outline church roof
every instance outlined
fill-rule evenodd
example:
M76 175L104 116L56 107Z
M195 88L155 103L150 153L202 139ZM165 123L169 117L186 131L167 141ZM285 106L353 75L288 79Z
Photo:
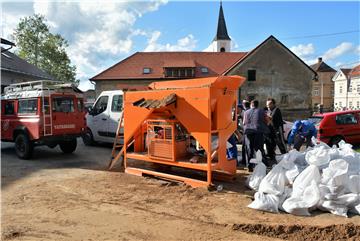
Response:
M231 40L227 32L226 24L223 12L222 3L220 3L220 7L218 20L217 33L214 39L214 41L217 40Z

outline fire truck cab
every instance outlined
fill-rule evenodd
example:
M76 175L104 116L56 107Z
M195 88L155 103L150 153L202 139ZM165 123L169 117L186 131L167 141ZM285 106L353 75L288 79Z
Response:
M5 88L4 93L1 99L1 141L15 142L15 149L18 157L24 159L29 159L32 155L34 146L39 145L46 145L53 148L59 145L61 150L65 153L71 153L76 150L77 142L76 138L82 135L86 127L85 113L81 91L69 84L46 80L48 81L36 81L13 84Z

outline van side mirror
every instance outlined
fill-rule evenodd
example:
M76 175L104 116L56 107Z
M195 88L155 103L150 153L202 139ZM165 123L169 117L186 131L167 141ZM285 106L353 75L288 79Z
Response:
M93 115L94 110L92 106L88 106L90 107L87 107L87 110L90 115Z

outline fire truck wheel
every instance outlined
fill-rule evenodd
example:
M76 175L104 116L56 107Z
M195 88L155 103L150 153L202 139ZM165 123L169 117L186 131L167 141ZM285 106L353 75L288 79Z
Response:
M30 159L32 155L33 151L33 144L26 133L20 133L16 136L15 141L15 150L18 157L22 159Z
M87 129L85 133L82 136L83 143L87 146L91 146L95 144L92 133L90 129Z
M70 140L60 142L60 149L65 153L70 153L74 152L77 146L77 141L75 138Z

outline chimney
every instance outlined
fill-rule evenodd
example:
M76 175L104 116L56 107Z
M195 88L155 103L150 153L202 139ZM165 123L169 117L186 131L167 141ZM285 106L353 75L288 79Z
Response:
M322 61L322 57L319 57L318 59L318 63L321 63Z

